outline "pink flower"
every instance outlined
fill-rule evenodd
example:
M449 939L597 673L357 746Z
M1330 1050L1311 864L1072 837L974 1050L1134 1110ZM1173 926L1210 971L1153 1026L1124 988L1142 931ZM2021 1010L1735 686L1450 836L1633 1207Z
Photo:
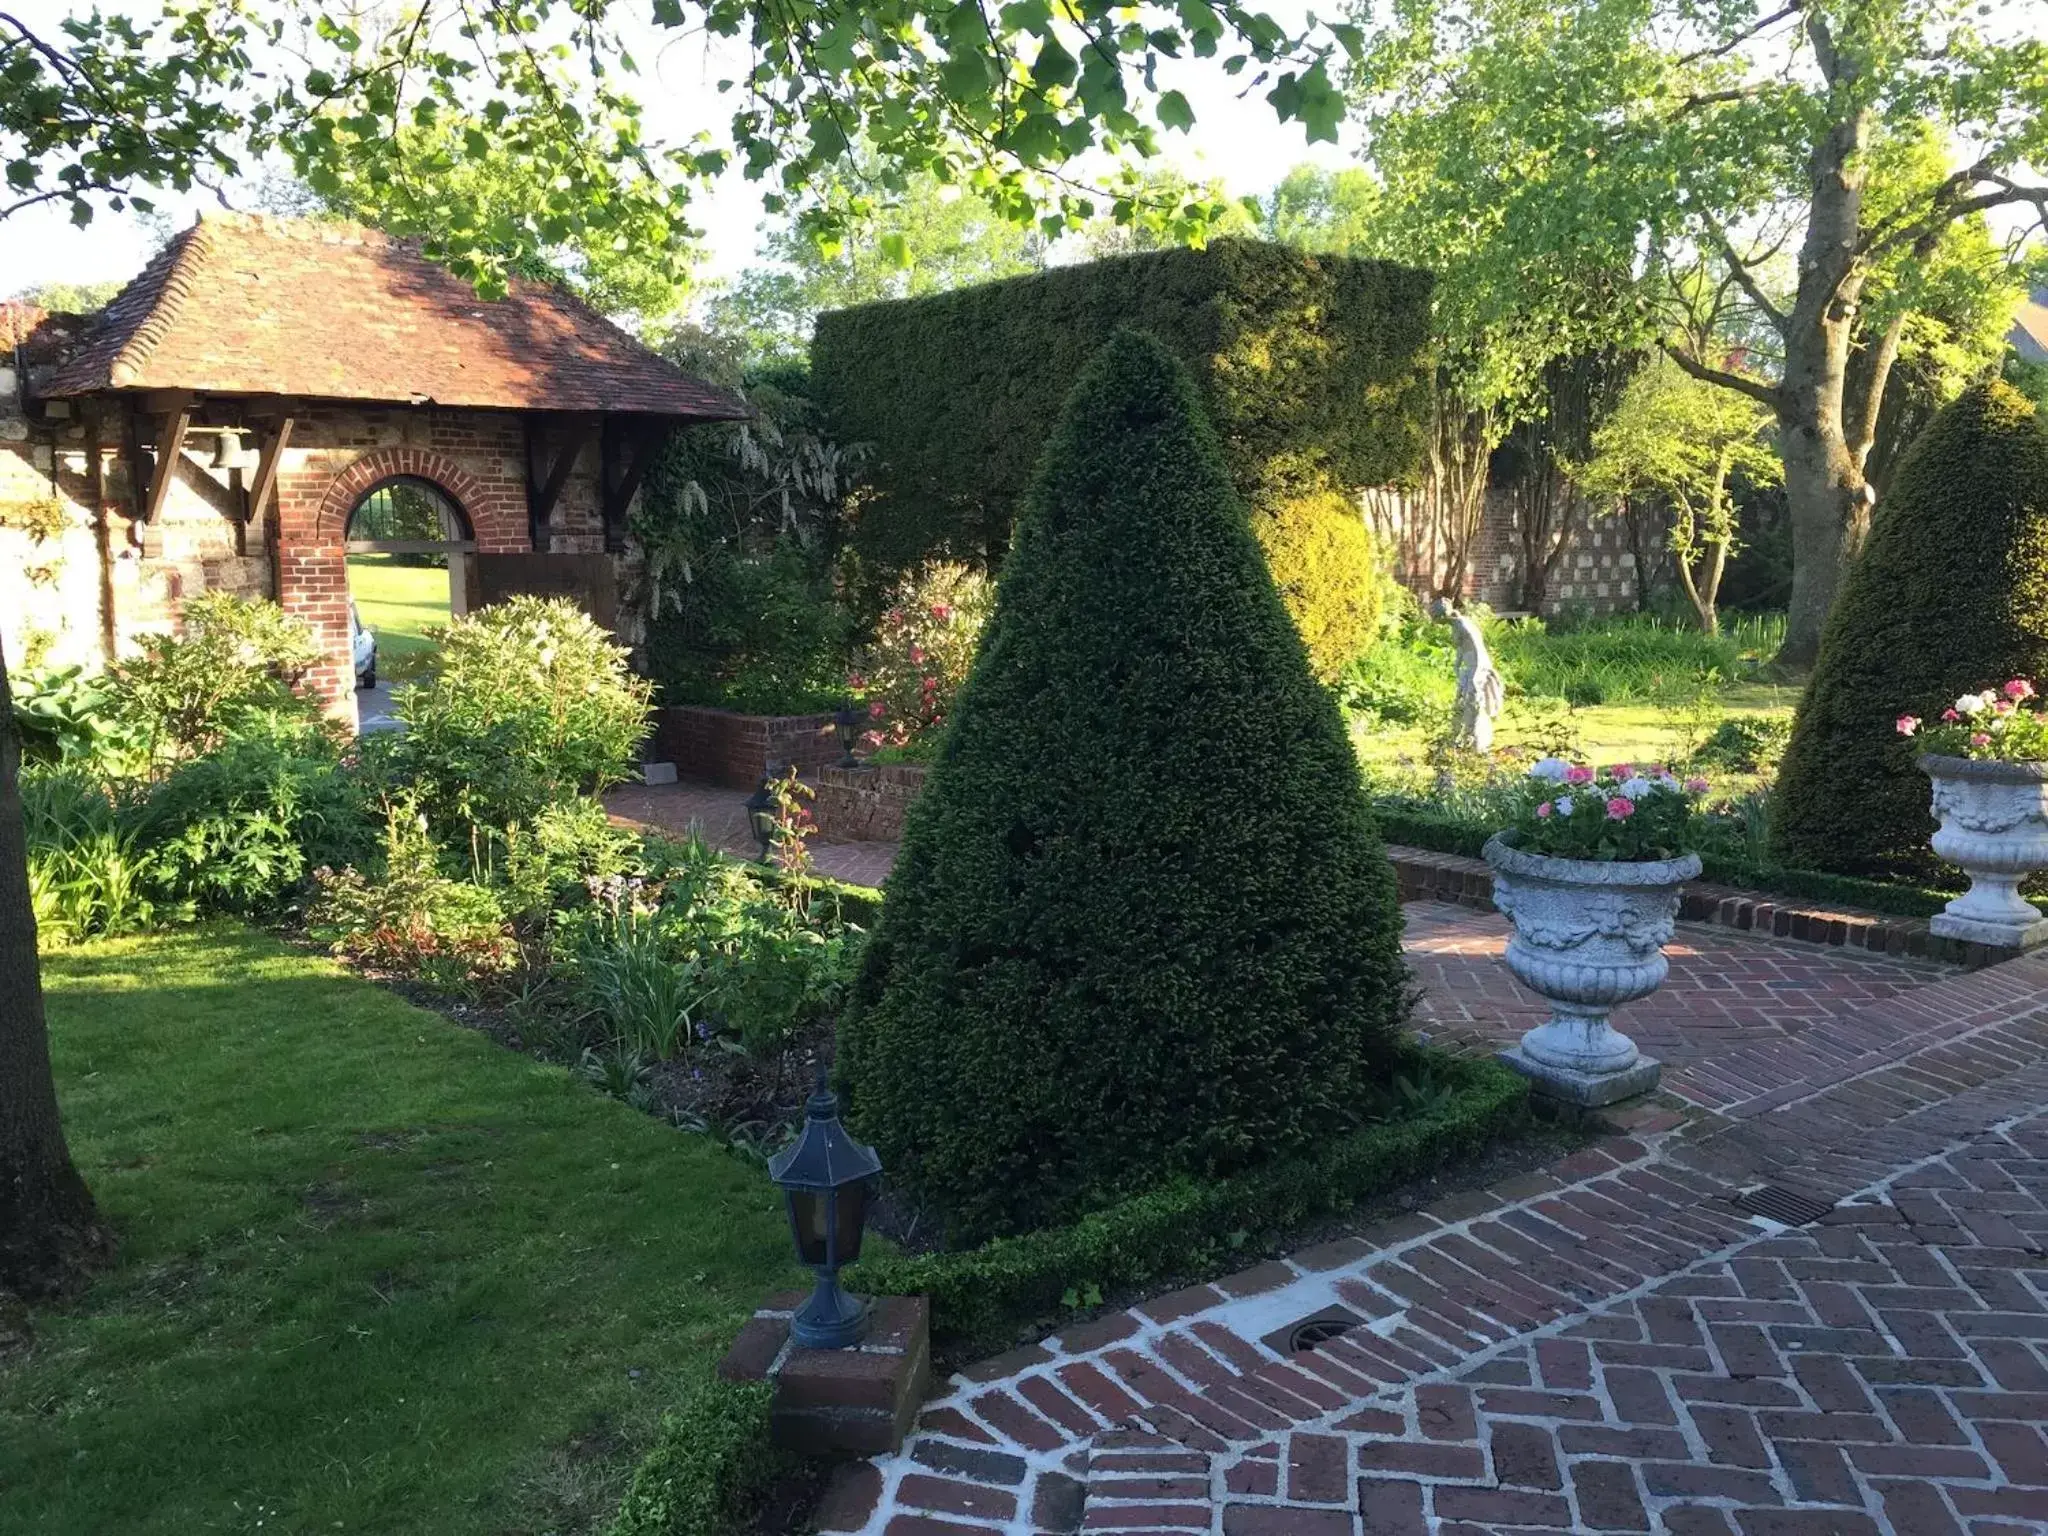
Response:
M886 713L886 707L880 700L869 703L869 716L874 719L881 719Z
M2009 699L2016 701L2034 697L2036 690L2029 680L2022 678L2015 678L2008 681L2002 690Z
M1703 777L1695 777L1685 779L1683 788L1689 793L1698 794L1706 793L1710 787L1709 781Z
M1993 705L1993 713L1998 716L2006 716L2014 713L2015 705L2008 699L1997 699Z
M1971 735L1969 739L1969 744L1974 747L1982 747L1990 745L1993 737L1985 733L1979 732Z
M1667 766L1661 763L1649 765L1642 770L1642 775L1647 778L1656 779L1668 776Z
M903 612L900 608L891 608L885 616L886 622L893 626L901 626L904 617Z
M1607 819L1619 821L1627 819L1634 811L1635 807L1632 801L1622 796L1616 796L1606 801L1606 811Z
M925 659L925 652L921 646L913 644L909 651L909 659L913 665L921 665Z
M867 681L864 675L856 672L849 675L848 682L849 687L856 689L864 689L867 685Z
M952 611L951 606L942 602L931 605L930 612L932 617L937 621L944 622L950 618Z
M1908 714L1902 714L1895 722L1895 728L1899 735L1910 737L1920 729L1921 721L1918 717Z
M883 745L885 739L882 732L875 730L869 730L862 733L861 739L863 744L871 749Z
M1609 775L1614 778L1624 780L1635 776L1636 770L1632 764L1624 762L1612 765L1608 771Z
M1951 723L1959 720L1960 716L1954 707L1944 709L1940 718L1942 721Z
M938 680L930 675L921 679L921 688L927 693L935 692L938 686Z
M1574 764L1566 770L1565 781L1572 784L1583 784L1591 781L1595 776L1594 772L1590 767L1580 764Z
M1536 807L1536 814L1539 819L1548 819L1554 814L1554 808L1552 802L1546 801Z

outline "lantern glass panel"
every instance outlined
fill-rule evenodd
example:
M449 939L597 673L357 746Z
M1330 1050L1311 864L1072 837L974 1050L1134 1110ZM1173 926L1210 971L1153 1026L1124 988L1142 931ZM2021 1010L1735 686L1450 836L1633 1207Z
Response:
M831 1209L836 1203L830 1190L791 1189L787 1195L793 1229L801 1263L809 1267L820 1267L828 1264L827 1232Z
M860 1254L867 1211L873 1187L872 1181L864 1180L837 1191L836 1233L834 1246L836 1262L843 1265L855 1262Z

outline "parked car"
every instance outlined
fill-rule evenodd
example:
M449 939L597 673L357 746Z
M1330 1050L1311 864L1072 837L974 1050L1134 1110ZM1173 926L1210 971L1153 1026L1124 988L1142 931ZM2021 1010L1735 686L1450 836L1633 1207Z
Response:
M363 624L355 602L350 602L352 652L358 690L374 689L377 681L377 642L374 632Z

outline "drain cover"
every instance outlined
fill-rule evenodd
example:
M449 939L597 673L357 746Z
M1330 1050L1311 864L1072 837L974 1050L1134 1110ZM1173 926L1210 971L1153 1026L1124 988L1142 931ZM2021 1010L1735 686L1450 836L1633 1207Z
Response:
M1284 1356L1311 1350L1358 1326L1366 1320L1343 1306L1334 1305L1273 1330L1259 1341L1273 1351Z
M1778 1185L1766 1184L1743 1192L1736 1197L1736 1203L1751 1212L1787 1226L1801 1226L1817 1221L1835 1208L1832 1204L1825 1203Z
M1357 1326L1356 1320L1348 1318L1318 1318L1297 1325L1289 1332L1288 1353L1298 1353L1312 1349L1335 1338Z

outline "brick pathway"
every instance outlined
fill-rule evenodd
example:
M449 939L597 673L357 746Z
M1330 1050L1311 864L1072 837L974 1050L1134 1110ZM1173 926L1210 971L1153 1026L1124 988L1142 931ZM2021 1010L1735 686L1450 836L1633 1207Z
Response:
M1865 1017L1911 1005L1921 1028L1898 1035L1881 1018L1852 1058L1646 1141L1614 1139L1554 1167L1186 1292L1157 1298L956 1375L933 1399L903 1454L846 1472L827 1499L822 1528L878 1536L1137 1531L1299 1536L1486 1535L1559 1530L1669 1532L1679 1536L2020 1536L2048 1525L2048 973L2048 955L1936 980L1862 1009ZM1733 1197L1766 1179L1835 1205L1816 1225L1787 1229L1749 1214ZM1312 1319L1337 1319L1347 1331L1306 1349L1294 1329Z
M714 846L750 859L758 850L744 807L747 793L716 785L685 783L664 786L622 785L605 794L605 803L616 819L677 834L695 833ZM812 862L821 874L856 885L880 886L894 862L896 843L829 843L811 842Z
M1666 1067L1664 1087L1699 1105L1720 1108L1736 1104L1792 1078L1807 1078L1863 1056L1888 1016L1871 1008L1955 971L1935 962L1821 945L1769 940L1706 925L1684 924L1668 949L1672 973L1657 994L1617 1011L1614 1023ZM1517 984L1501 960L1510 930L1500 915L1431 901L1405 905L1404 950L1424 992L1416 1023L1440 1042L1493 1050L1512 1042L1548 1013L1541 1001Z

